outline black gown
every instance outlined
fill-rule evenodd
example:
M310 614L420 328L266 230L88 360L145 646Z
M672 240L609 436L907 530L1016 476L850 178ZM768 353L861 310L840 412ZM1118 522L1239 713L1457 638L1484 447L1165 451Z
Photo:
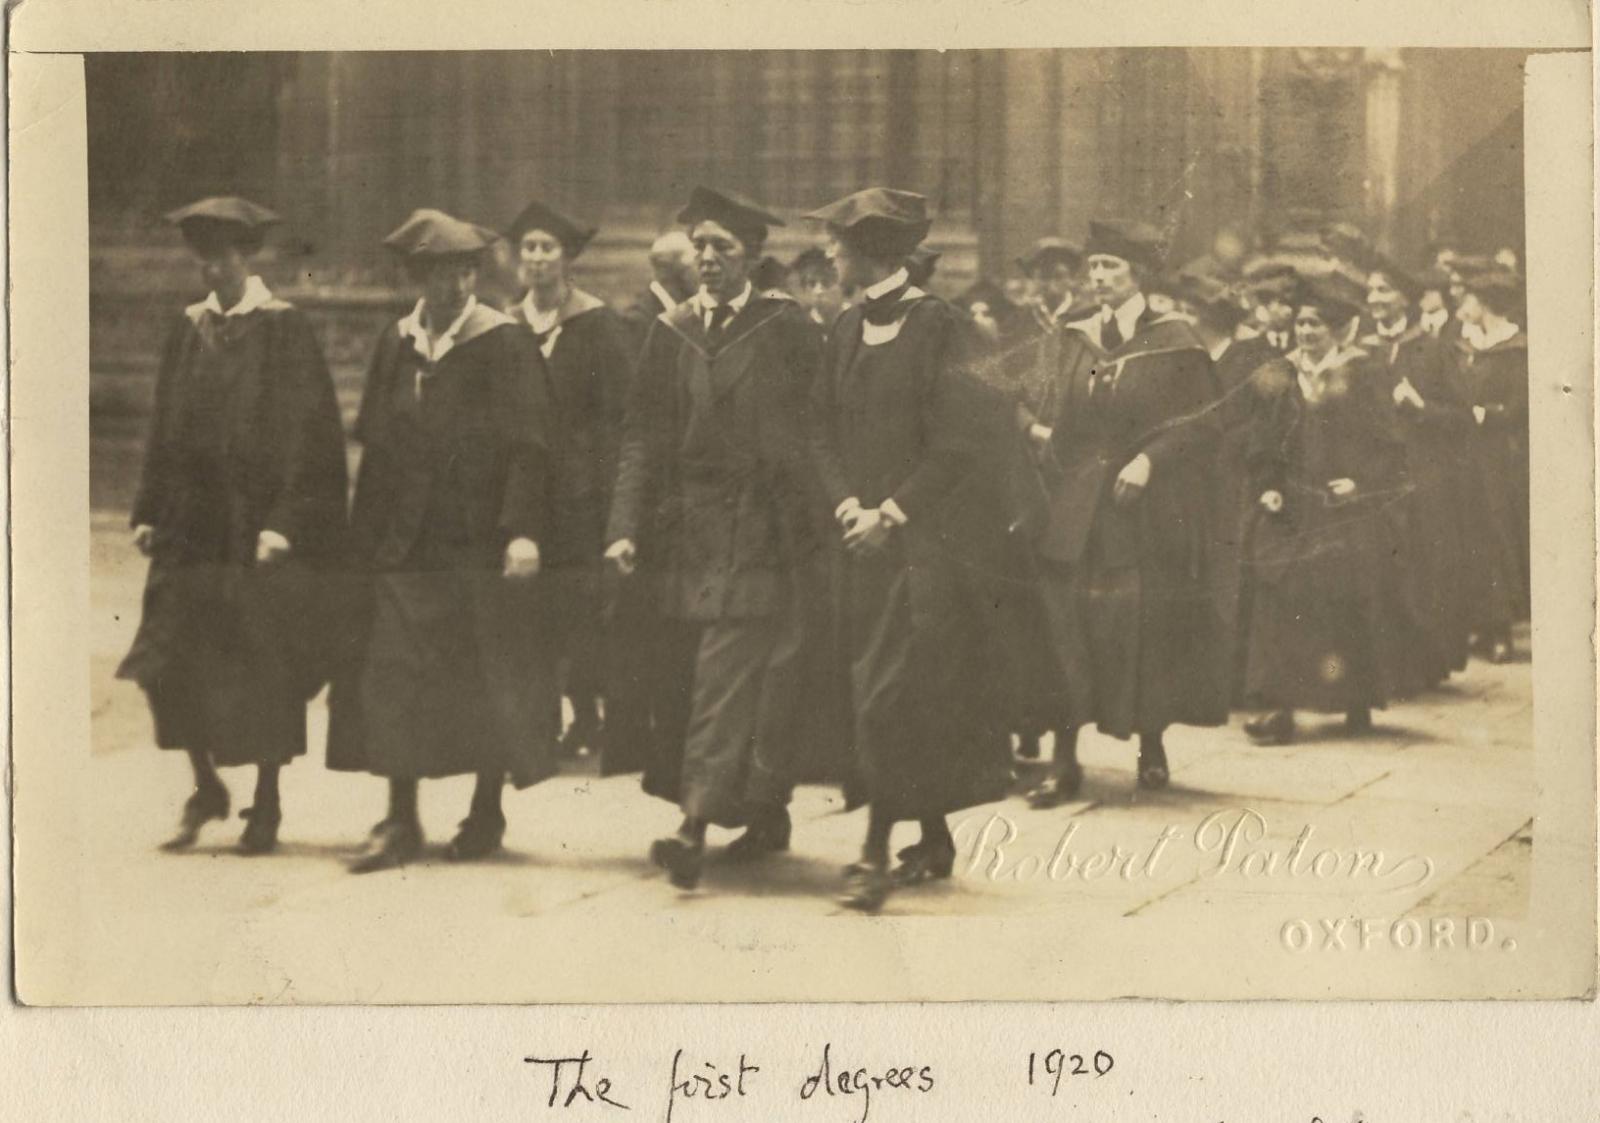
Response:
M162 355L146 461L130 522L155 528L140 627L117 675L140 683L148 696L161 748L205 751L218 765L281 764L306 751L305 705L324 683L330 662L327 622L328 566L340 548L346 485L343 433L330 375L304 315L275 298L251 312L227 317L193 307L173 326ZM257 537L264 530L276 531L292 546L289 558L266 567L255 564Z

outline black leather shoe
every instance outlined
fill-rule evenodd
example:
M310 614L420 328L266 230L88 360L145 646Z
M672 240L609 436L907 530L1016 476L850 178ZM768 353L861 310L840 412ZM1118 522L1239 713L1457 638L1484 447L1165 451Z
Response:
M276 807L264 808L251 807L241 810L240 816L247 824L238 843L238 849L243 853L253 855L270 853L277 848L278 831L281 821L281 810Z
M1243 728L1246 734L1256 743L1269 745L1288 745L1294 740L1295 732L1293 713L1287 710L1280 710L1245 722Z
M791 842L792 824L787 808L780 808L761 816L752 822L745 832L728 845L725 852L727 859L736 862L757 860L770 854L787 851Z
M1082 766L1075 762L1070 767L1049 776L1026 795L1032 809L1046 810L1074 800L1081 789L1083 774Z
M1164 747L1159 741L1147 746L1141 745L1137 766L1137 782L1139 787L1148 790L1161 790L1168 786L1170 779L1170 773Z
M901 862L892 871L891 878L895 886L909 886L932 880L943 880L951 877L956 854L953 840L946 839L935 843L921 842L900 851L897 855Z
M185 802L181 815L178 832L173 838L162 844L161 849L171 852L185 850L194 845L204 824L212 820L225 820L229 817L230 803L229 795L225 787L218 783L197 788Z
M352 873L363 874L402 867L419 856L423 845L423 834L420 824L414 821L383 820L372 832L367 852L350 867Z
M843 907L870 914L878 913L890 894L893 883L886 867L864 862L858 862L846 868L846 884L837 902Z
M470 815L459 824L459 831L447 847L446 856L450 861L470 861L484 858L500 849L506 827L504 816Z
M1034 733L1024 733L1018 735L1018 745L1016 751L1016 755L1019 759L1032 761L1040 759L1041 755L1040 735Z
M692 890L697 887L701 876L704 856L704 846L678 835L672 835L655 841L650 847L650 858L653 864L667 871L672 884L681 890Z

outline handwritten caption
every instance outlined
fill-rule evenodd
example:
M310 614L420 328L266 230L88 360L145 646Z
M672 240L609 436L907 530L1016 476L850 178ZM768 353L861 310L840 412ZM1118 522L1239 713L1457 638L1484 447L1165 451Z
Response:
M810 1061L778 1070L773 1064L758 1064L743 1052L734 1060L707 1060L689 1056L684 1048L675 1050L663 1076L650 1085L642 1083L623 1088L588 1049L569 1056L525 1056L524 1063L537 1071L544 1082L544 1104L553 1111L636 1111L670 1122L687 1123L687 1112L696 1112L696 1118L710 1118L718 1105L760 1097L818 1105L818 1119L835 1118L853 1123L866 1123L885 1096L908 1102L935 1095L941 1083L933 1065L899 1059L890 1063L859 1063L829 1042ZM1076 1052L1058 1048L1029 1054L1017 1068L1018 1085L1056 1098L1071 1081L1103 1079L1116 1067L1111 1053L1099 1049ZM731 1110L724 1115L731 1120L749 1117ZM916 1118L914 1107L901 1117Z

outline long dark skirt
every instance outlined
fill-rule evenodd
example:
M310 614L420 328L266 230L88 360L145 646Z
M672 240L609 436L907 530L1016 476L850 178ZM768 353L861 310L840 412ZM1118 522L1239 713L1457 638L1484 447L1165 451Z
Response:
M118 669L118 677L139 683L147 695L154 721L157 744L163 749L203 751L218 765L283 764L306 751L306 702L322 685L314 646L316 574L292 562L268 568L214 564L176 564L157 559L151 563L144 595L141 623L132 647Z
M560 713L548 623L538 579L511 582L492 569L378 574L372 579L370 627L360 665L337 685L331 702L329 764L334 769L368 771L391 778L424 778L502 770L519 789L552 776Z
M997 672L975 591L952 566L935 557L909 564L898 542L880 555L853 559L846 602L854 628L852 678L856 716L856 747L862 790L871 804L898 820L932 817L1003 798L1011 780L1011 764L1002 697L997 693Z

